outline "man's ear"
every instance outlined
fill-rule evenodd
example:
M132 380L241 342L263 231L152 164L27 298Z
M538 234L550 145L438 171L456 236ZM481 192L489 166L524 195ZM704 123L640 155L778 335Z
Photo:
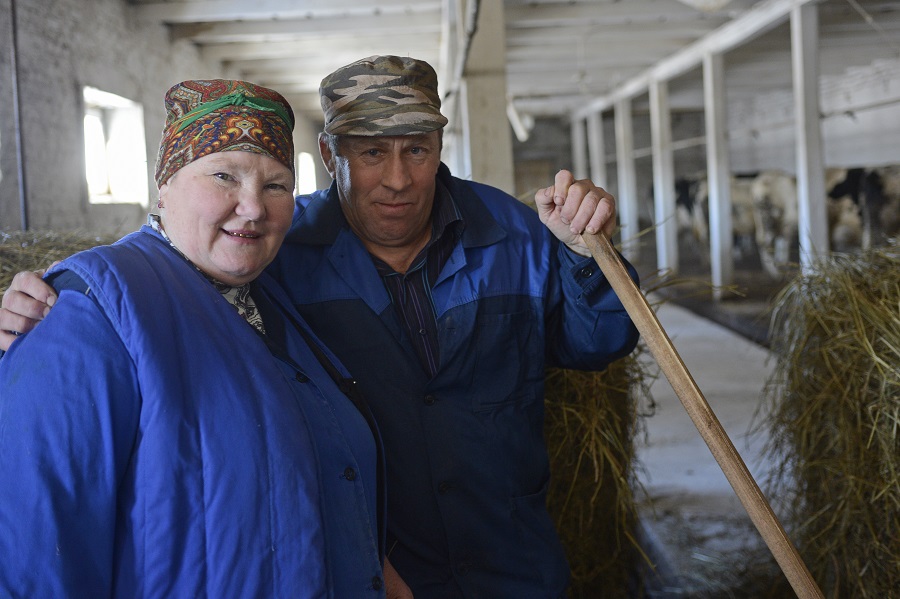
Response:
M325 134L320 132L318 139L320 154L324 165L331 178L334 179L335 174L334 159L331 149L325 138Z

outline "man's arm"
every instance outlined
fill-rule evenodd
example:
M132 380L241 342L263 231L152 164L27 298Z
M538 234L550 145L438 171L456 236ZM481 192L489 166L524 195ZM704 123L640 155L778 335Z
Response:
M22 271L15 275L10 286L3 295L0 311L0 351L7 351L18 335L32 330L47 315L57 299L57 295L53 288L42 279L43 271Z
M588 180L576 180L570 172L562 170L555 177L554 185L538 191L535 196L535 202L542 222L567 250L560 247L558 259L559 278L551 281L548 329L548 356L552 364L563 367L596 370L604 368L611 362L630 353L638 342L638 333L627 312L592 258L582 236L583 231L594 234L601 232L611 238L616 226L616 207L614 197ZM638 280L637 271L625 262L634 281Z

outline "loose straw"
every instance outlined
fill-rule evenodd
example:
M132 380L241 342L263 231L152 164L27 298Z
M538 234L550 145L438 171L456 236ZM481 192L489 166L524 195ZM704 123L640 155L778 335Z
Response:
M584 239L594 258L631 317L646 344L692 420L797 595L801 599L813 598L824 599L823 595L734 446L690 374L646 299L629 275L609 239L604 235L584 234Z

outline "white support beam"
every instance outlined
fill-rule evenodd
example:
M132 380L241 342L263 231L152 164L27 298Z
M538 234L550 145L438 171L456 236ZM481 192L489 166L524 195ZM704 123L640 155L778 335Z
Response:
M651 68L620 86L612 93L596 99L577 110L573 116L582 117L593 112L606 110L621 99L636 97L648 89L652 82L672 79L689 71L701 64L704 56L708 54L724 53L748 41L785 21L794 9L809 4L820 2L823 0L764 0L743 15L718 28L691 45L660 62Z
M678 273L677 224L675 214L674 175L674 164L672 144L671 117L668 102L668 89L666 81L655 81L649 87L654 193L654 212L657 252L657 265L659 269Z
M638 260L640 253L640 244L637 236L639 232L639 211L636 180L636 172L634 160L634 139L631 101L626 98L616 103L614 110L617 166L617 176L618 188L617 209L621 231L621 250L624 256L631 260Z
M708 197L711 282L714 288L713 295L716 300L721 299L723 287L733 283L733 242L731 206L730 166L726 130L727 121L723 58L721 54L709 54L704 57L703 72L706 141Z
M250 21L311 18L318 17L347 17L386 14L398 15L437 11L441 9L441 0L422 0L413 3L406 0L380 0L377 7L352 0L267 0L196 0L192 2L158 2L134 5L133 9L139 19L170 24L233 21Z
M588 150L591 180L597 185L606 189L608 186L608 180L606 162L605 138L604 137L602 113L593 113L587 118L588 132Z
M576 179L584 179L588 177L587 151L587 145L584 119L573 119L570 124L571 147L573 160L572 170Z
M792 65L794 84L795 123L796 133L798 217L801 268L805 269L829 251L826 196L825 192L819 95L818 40L818 11L816 6L803 6L795 9L791 14Z
M511 194L515 194L515 183L512 142L513 133L506 114L507 104L505 63L505 22L502 2L480 2L477 13L478 18L477 27L472 37L463 74L465 83L468 125L468 141L471 160L471 179L495 186Z

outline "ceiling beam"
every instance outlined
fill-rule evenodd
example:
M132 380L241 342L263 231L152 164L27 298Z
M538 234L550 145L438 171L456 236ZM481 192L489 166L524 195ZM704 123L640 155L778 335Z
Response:
M188 39L195 43L204 44L230 42L253 42L284 41L311 36L320 37L336 33L346 36L351 32L359 31L386 36L402 33L419 33L423 35L439 34L441 30L441 14L439 10L429 12L420 12L410 15L383 14L360 16L291 19L270 21L193 23L172 25L171 36L173 41Z
M647 23L693 22L698 20L698 11L676 2L665 3L654 0L629 0L625 2L606 3L600 10L593 4L549 5L542 3L507 7L505 11L507 29L534 28L581 25L606 27ZM719 22L726 22L732 15L724 14L719 17L711 15L701 15L715 26Z
M271 0L198 0L193 2L157 2L134 5L135 14L142 20L167 23L218 22L239 20L248 21L265 21L283 19L296 19L320 17L360 16L382 14L400 15L439 11L441 7L441 0L381 0L377 6L352 0Z
M731 2L731 0L677 0L680 2L698 10L709 12L721 10Z
M304 39L284 42L211 44L201 48L201 54L204 60L222 61L290 57L298 58L305 55L318 55L339 50L342 45L340 36L330 39L328 44L323 44L322 39ZM373 54L392 54L418 57L423 54L432 54L436 49L435 44L427 38L415 33L394 35L387 39L381 34L364 32L354 35L349 31L349 35L344 37L348 48L355 48L360 58ZM372 50L359 50L368 47Z

